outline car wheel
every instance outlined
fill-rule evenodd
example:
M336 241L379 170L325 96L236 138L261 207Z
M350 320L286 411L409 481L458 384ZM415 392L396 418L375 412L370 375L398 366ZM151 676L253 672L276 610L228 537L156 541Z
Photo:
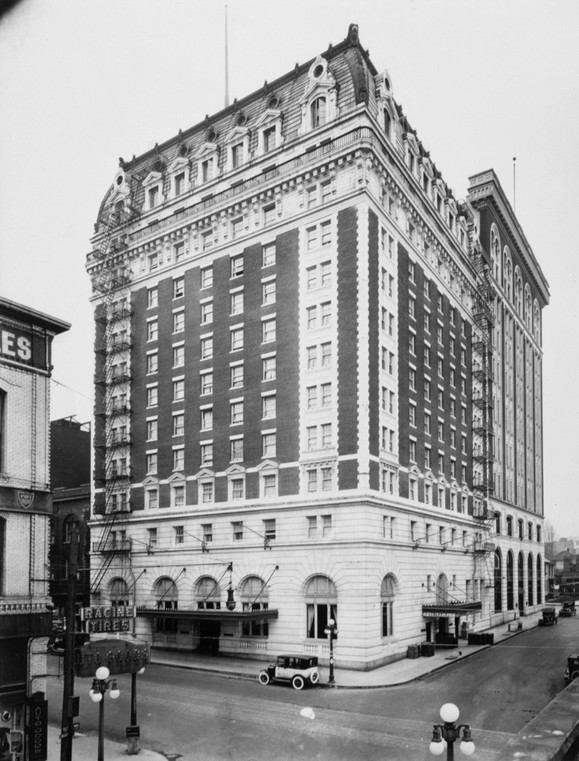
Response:
M297 690L301 690L303 689L305 685L305 681L303 677L299 675L295 675L292 679L291 683L293 688Z
M314 685L318 684L319 680L319 674L316 672L315 672L311 674L310 679L312 685Z
M575 680L579 675L579 671L575 671L573 672L572 672L570 680L571 681Z
M260 684L265 685L269 684L270 682L270 678L269 674L265 671L261 671L258 677Z

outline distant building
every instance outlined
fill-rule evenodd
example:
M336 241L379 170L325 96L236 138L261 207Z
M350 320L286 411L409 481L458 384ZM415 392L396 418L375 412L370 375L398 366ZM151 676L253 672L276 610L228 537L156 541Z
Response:
M79 606L88 606L90 601L89 589L90 585L90 534L88 526L90 515L90 475L91 445L90 424L81 424L72 417L51 421L51 468L53 496L50 553L50 592L55 608L55 614L63 617L68 593L68 566L71 532L75 529L78 533L78 555L79 571L77 583L77 602Z
M371 668L406 655L408 645L424 640L448 644L468 629L485 629L543 605L542 310L549 300L548 283L493 170L471 176L467 201L458 201L396 100L390 75L375 68L352 25L344 41L147 153L121 164L101 205L87 267L92 282L96 335L95 470L91 583L93 598L105 604L137 602L139 634L162 648L209 649L255 657L287 650L328 657L327 625L331 618L338 622L337 660L342 667Z
M0 694L0 731L23 732L27 730L25 703L45 692L46 668L46 651L51 625L51 602L48 591L48 553L51 505L49 405L52 339L69 328L70 324L0 297Z

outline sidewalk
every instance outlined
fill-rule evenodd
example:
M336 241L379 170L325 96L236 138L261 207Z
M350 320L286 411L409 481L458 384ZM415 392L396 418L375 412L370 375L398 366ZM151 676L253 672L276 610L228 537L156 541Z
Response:
M490 647L490 645L470 645L462 639L457 647L437 649L433 656L413 659L405 658L390 664L368 671L360 671L340 668L338 648L335 660L335 687L355 689L386 687L402 684L419 680L425 676ZM260 670L273 661L274 655L262 660L252 660L223 655L214 656L168 650L151 649L151 663L221 674L230 678L257 679ZM534 613L517 620L522 622L523 629L510 631L506 623L485 631L494 633L494 645L506 639L536 626L542 613ZM328 687L328 667L320 666L320 686Z
M85 735L81 733L75 733L73 743L73 761L95 761L98 757L98 737L96 733ZM60 754L61 750L59 737L60 727L48 725L48 761L60 761ZM107 761L111 761L115 759L127 759L127 748L126 743L118 743L104 739L104 756ZM139 761L168 761L165 756L146 749L141 749L139 753L135 758Z

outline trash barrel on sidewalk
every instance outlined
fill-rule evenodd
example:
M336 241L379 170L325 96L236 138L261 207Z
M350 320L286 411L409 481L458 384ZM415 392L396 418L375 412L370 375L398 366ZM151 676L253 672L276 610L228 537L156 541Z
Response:
M413 644L408 646L407 657L411 659L415 659L419 658L421 654L420 651L420 645L416 644Z
M435 647L434 643L426 642L421 643L421 655L424 657L430 657L434 656L435 652Z

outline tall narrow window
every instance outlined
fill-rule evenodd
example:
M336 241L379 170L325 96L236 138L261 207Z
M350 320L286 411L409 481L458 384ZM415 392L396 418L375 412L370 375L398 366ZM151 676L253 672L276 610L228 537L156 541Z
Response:
M326 97L317 97L312 103L310 108L311 118L311 125L313 129L321 126L326 123Z

